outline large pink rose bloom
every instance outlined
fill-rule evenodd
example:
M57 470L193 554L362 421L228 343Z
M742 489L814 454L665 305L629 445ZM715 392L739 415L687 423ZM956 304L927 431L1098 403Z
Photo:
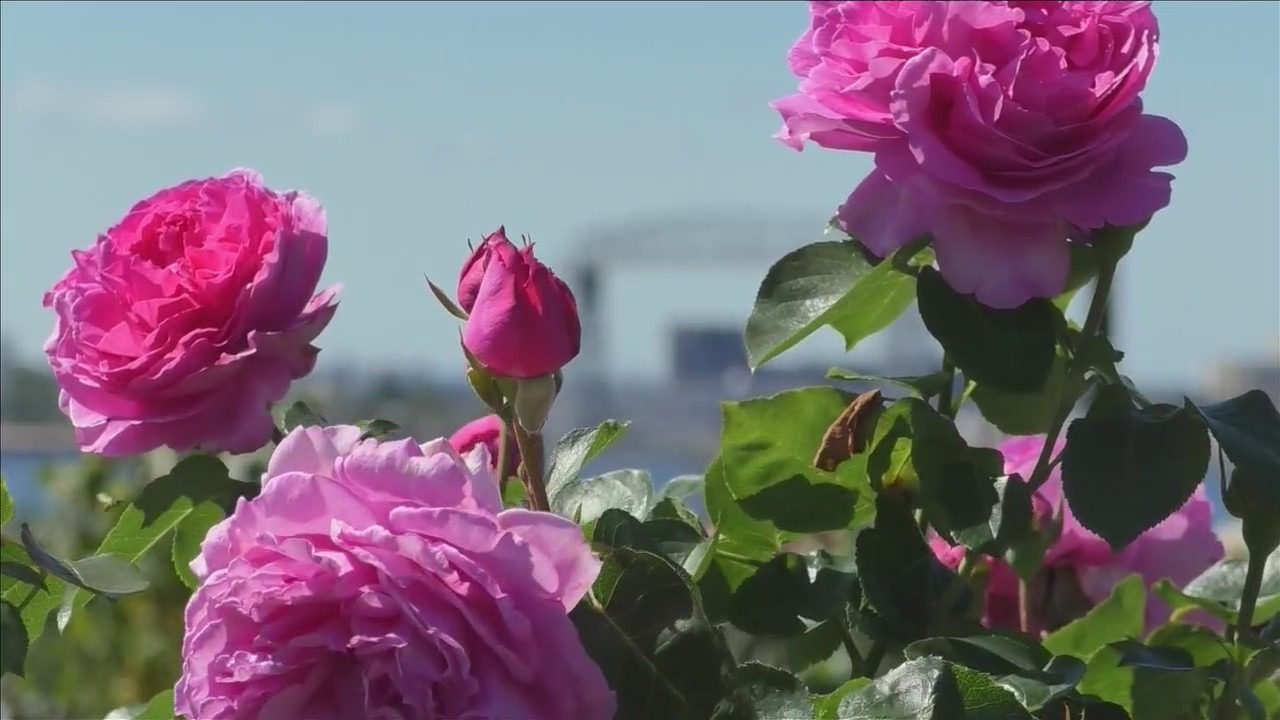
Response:
M1061 506L1063 524L1060 538L1046 553L1043 566L1053 571L1070 571L1087 601L1094 604L1105 600L1120 581L1132 574L1139 574L1149 587L1162 578L1182 587L1224 556L1224 549L1212 526L1212 512L1203 487L1199 487L1182 507L1159 524L1144 533L1119 552L1112 551L1106 542L1081 525L1064 501L1060 469L1055 469L1034 498L1037 514L1042 521ZM992 561L985 602L985 622L992 627L1015 628L1018 623L1017 579L1011 568L1001 561ZM1044 437L1020 437L1006 441L1000 448L1005 464L1005 472L1029 478L1044 443ZM1150 629L1168 620L1170 609L1151 592L1146 607L1146 625ZM939 559L954 568L964 552L936 538L930 543ZM1060 440L1054 452L1060 452L1063 444Z
M44 349L61 390L60 405L75 427L77 441L83 451L115 456L136 454L162 447L248 453L269 441L273 427L268 405L283 398L291 381L311 371L318 351L311 344L336 310L336 287L313 297L327 254L326 219L320 203L302 192L274 193L255 172L238 169L225 177L185 182L139 202L90 249L73 251L74 267L44 296L44 304L57 312L55 328Z
M175 692L176 711L194 720L304 718L311 720L360 718L419 719L603 720L612 717L616 702L600 670L587 655L567 614L590 588L600 567L577 526L560 516L523 510L502 510L487 451L480 445L463 460L441 439L419 446L410 441L361 441L358 427L297 428L279 444L269 463L260 496L239 502L233 514L211 530L191 568L202 582L187 606L182 675Z
M1171 175L1151 169L1178 163L1186 156L1186 140L1169 119L1144 114L1139 96L1158 58L1158 24L1146 2L962 2L811 2L811 25L790 51L790 67L801 79L798 93L773 104L785 120L779 139L799 150L807 140L828 148L874 152L876 169L855 189L838 213L843 226L881 257L925 233L933 235L940 270L952 286L996 308L1014 308L1030 298L1053 296L1064 287L1069 263L1067 239L1104 226L1138 224L1169 203Z

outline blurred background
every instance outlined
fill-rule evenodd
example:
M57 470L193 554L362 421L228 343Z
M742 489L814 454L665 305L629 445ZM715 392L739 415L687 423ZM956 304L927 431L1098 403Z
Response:
M718 444L719 401L818 382L833 364L882 375L936 370L940 351L912 315L846 357L834 332L823 332L755 376L747 372L740 334L763 272L784 252L819 238L828 217L872 166L869 156L811 149L799 155L769 138L780 122L767 103L794 91L785 54L808 20L799 2L419 3L3 3L0 13L0 465L20 509L49 543L73 556L86 553L105 530L98 493L127 498L156 468L78 459L40 348L53 323L40 297L70 265L69 251L87 246L136 201L162 187L246 165L260 170L273 187L306 189L328 209L331 248L324 282L345 285L343 304L320 344L318 369L292 393L319 406L332 421L387 417L423 438L444 435L482 411L463 383L456 325L425 289L424 273L451 289L471 241L499 226L533 236L544 259L575 289L583 312L584 344L553 417L550 435L612 417L632 420L631 432L593 468L649 467L657 481L704 468ZM1280 397L1280 4L1248 2L1161 2L1161 61L1144 95L1147 111L1176 119L1189 137L1190 157L1175 169L1174 201L1144 231L1120 274L1111 325L1127 371L1151 398L1224 398L1255 386ZM145 698L174 679L182 593L175 579L170 589L93 606L108 622L76 621L65 640L44 636L29 680L7 678L0 713L26 717L84 717ZM992 441L971 416L966 428L978 441Z

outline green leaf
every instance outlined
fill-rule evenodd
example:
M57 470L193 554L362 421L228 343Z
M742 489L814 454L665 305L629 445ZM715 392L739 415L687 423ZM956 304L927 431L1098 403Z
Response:
M502 498L504 508L527 508L527 489L522 482L514 478L510 478L502 487Z
M749 662L734 670L732 682L735 695L733 701L721 704L711 720L791 720L812 718L815 709L804 684L797 678L786 671L756 662Z
M705 539L700 530L680 520L665 518L650 519L642 522L622 509L612 508L605 511L593 524L591 542L613 547L621 547L647 551L664 556L679 564L683 563L688 557Z
M109 555L97 555L78 560L68 561L59 558L48 551L35 539L27 523L21 525L21 540L30 558L41 568L64 582L113 599L144 589L150 584L140 572L125 560Z
M283 429L286 434L297 427L324 426L328 425L328 421L319 413L315 411L305 402L299 401L292 404L286 411L283 418Z
M964 720L1033 720L1033 718L1010 691L996 684L990 676L961 667L953 666L950 668L961 696L964 709Z
M1193 414L1175 406L1159 404L1135 410L1125 389L1112 385L1102 388L1086 416L1073 422L1069 429L1062 463L1064 490L1072 511L1084 526L1103 538L1117 551L1184 505L1204 476L1209 456L1209 442L1204 423Z
M612 548L603 553L604 564L588 598L570 614L585 648L601 669L617 696L618 720L669 718L673 720L698 720L709 717L728 691L724 680L733 664L720 634L702 614L687 574L657 554L623 548Z
M1030 506L1027 498L1025 518L1011 505L1006 519L994 474L1001 472L1002 460L992 463L982 449L969 448L951 421L922 400L915 398L903 398L887 408L877 421L867 462L869 478L885 486L886 469L893 466L894 443L905 440L913 475L918 481L919 502L930 524L940 532L971 548L987 548L994 541L1002 524L1029 525ZM1013 503L1026 493L1015 492L1008 499Z
M795 389L771 397L724 403L721 454L726 483L733 496L750 516L771 522L781 529L797 532L814 532L863 526L873 517L873 495L864 473L859 472L847 461L831 473L815 467L815 458L827 429L850 404L852 396L828 387Z
M1030 671L1038 671L1050 661L1051 655L1045 649L1023 637L997 634L963 637L937 637L916 641L907 646L904 651L905 658L912 659L932 655L977 671L993 675L1013 674Z
M6 673L11 673L20 677L24 675L24 668L28 645L28 634L17 609L7 601L0 601L0 636L3 640L0 644L0 678Z
M1043 642L1043 647L1054 655L1065 655L1087 660L1096 652L1110 642L1141 637L1144 625L1146 593L1142 577L1132 574L1118 585L1109 598L1096 606L1085 615L1048 635Z
M744 334L749 366L755 370L795 345L824 325L830 325L844 336L848 350L861 340L888 326L912 303L915 283L914 277L895 268L891 258L873 266L854 242L825 241L811 244L789 253L772 266L761 284Z
M426 281L432 293L444 309L453 316L464 321L468 319L468 314L458 306L452 298L427 277Z
M943 660L935 657L923 657L903 663L859 690L845 696L839 704L837 716L841 720L957 720L965 717L964 703L961 691L951 670Z
M609 472L595 477L573 482L561 487L550 499L552 511L565 517L571 518L582 524L594 521L610 508L621 509L637 518L642 518L647 515L653 502L653 488L651 478L647 470L623 469Z
M361 439L376 439L380 440L399 432L401 428L397 423L383 419L371 419L359 421L353 424L362 431Z
M1208 701L1207 691L1218 681L1215 677L1216 669L1193 667L1189 653L1176 648L1151 648L1132 641L1109 644L1100 649L1089 662L1086 675L1080 686L1080 691L1119 705L1130 713L1134 720L1191 720L1201 718Z
M168 474L146 485L132 503L126 507L98 547L97 553L114 555L134 564L147 552L194 515L193 525L184 533L182 553L190 552L191 535L198 534L198 527L213 518L215 506L220 513L233 506L237 498L256 494L260 486L232 479L223 463L214 456L196 455L181 460ZM88 596L80 594L73 600L72 607L81 608L88 600Z
M982 385L1013 393L1031 393L1040 390L1045 384L1054 360L1056 339L1055 329L1061 321L1061 314L1048 300L1034 299L1013 310L996 310L985 307L972 298L955 292L935 269L922 267L918 282L918 297L920 312L926 328L942 345L947 355L968 378Z
M1243 559L1224 559L1207 569L1175 595L1169 589L1165 592L1174 599L1170 604L1178 608L1178 617L1183 616L1187 602L1206 610L1230 622L1234 622L1243 588L1248 562ZM1261 624L1280 613L1280 550L1272 552L1267 558L1254 615L1254 623Z
M1074 404L1084 389L1083 381L1072 379L1067 362L1061 355L1056 355L1043 388L1038 391L1029 393L1011 393L980 383L975 386L971 396L984 418L1006 434L1015 435L1028 435L1043 434L1049 430L1060 405L1068 403Z
M133 720L173 720L176 716L174 709L174 698L172 689L167 689L154 696Z
M839 711L839 707L844 698L861 690L872 683L871 678L859 677L845 682L829 694L823 695L815 699L816 720L842 720Z
M549 496L554 496L560 489L574 479L590 461L619 439L625 432L630 423L613 420L606 420L593 428L581 428L570 431L561 439L551 454L548 467L546 488Z
M789 553L779 555L758 568L736 588L731 601L728 617L734 625L754 635L767 636L790 636L804 633L806 626L799 616L805 609L809 586L808 570L802 557Z
M939 394L953 378L950 373L939 372L926 375L911 376L884 377L865 374L854 371L837 368L833 368L827 371L827 379L880 384L887 384L904 390L916 397L927 398Z
M1240 502L1228 502L1228 509L1242 517L1274 520L1280 516L1280 413L1265 392L1255 389L1223 402L1200 407L1186 399L1186 408L1200 416L1205 422L1214 438L1237 470L1232 474L1230 494L1241 498Z
M38 571L32 567L22 562L17 562L8 560L0 561L0 575L6 576L15 580L34 586L44 588L44 580ZM8 584L4 585L7 589Z
M747 514L735 500L727 485L724 464L720 458L716 458L708 468L705 477L705 493L708 515L715 530L716 550L718 555L724 554L753 561L763 562L773 557L785 543L795 539L796 535L779 529L769 521L757 519Z
M200 583L190 568L190 564L200 552L200 548L210 529L225 517L226 513L221 505L213 501L204 501L194 506L186 517L178 522L174 530L171 554L172 564L176 574L186 587L194 590Z
M15 513L15 507L2 474L0 476L0 526L8 523L13 517Z
M929 635L940 619L963 614L952 612L953 608L938 608L948 588L960 581L938 561L920 533L909 511L896 499L888 495L878 497L875 526L859 533L856 540L855 558L858 576L866 602L894 632L905 639L915 639Z
M110 598L115 598L123 595L142 591L148 587L150 583L142 572L132 564L115 555L96 555L69 562L81 581L79 586Z

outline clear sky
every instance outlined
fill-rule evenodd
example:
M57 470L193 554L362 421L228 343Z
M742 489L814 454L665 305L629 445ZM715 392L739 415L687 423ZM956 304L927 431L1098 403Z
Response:
M0 325L20 351L34 358L53 320L40 306L41 293L69 266L69 249L88 245L136 200L163 186L241 166L255 166L275 188L306 188L326 205L330 222L328 280L345 282L344 306L319 342L329 359L360 357L439 370L457 363L455 326L423 291L423 271L451 285L468 239L504 222L512 232L530 232L552 267L572 261L586 227L677 212L766 213L811 219L815 233L871 165L867 156L810 149L800 155L769 139L780 121L766 103L793 90L784 55L808 18L803 4L758 2L658 3L208 3L70 4L5 2L0 10ZM1276 357L1280 320L1280 95L1280 6L1274 2L1157 2L1162 28L1161 60L1145 95L1148 111L1176 119L1190 138L1190 158L1177 168L1173 202L1143 234L1122 271L1118 328L1128 371L1142 382L1196 383L1217 359ZM742 321L768 260L756 257L739 263L686 262L667 271L616 269L608 290L610 355L622 373L656 375L667 357L664 326L672 317ZM812 238L779 236L776 254Z

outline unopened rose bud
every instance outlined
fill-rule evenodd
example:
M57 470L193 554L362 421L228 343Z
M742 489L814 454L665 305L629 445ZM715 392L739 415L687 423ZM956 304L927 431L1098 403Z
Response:
M472 357L485 369L499 376L522 379L552 375L575 357L580 349L581 330L575 299L566 284L534 257L532 245L511 253L505 249L510 243L493 242L490 254L477 259L474 254L464 271L459 290L460 299L470 314L463 330L463 344ZM468 307L464 293L481 263L483 273L474 301Z

